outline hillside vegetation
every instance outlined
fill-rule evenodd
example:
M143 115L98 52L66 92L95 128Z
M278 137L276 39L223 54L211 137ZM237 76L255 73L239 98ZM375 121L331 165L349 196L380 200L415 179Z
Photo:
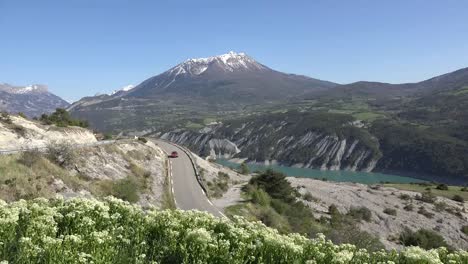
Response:
M79 199L63 200L50 200L40 199L10 203L0 202L0 259L5 263L325 263L403 263L407 264L440 263L467 263L468 255L466 251L449 252L444 248L426 251L417 247L410 247L401 252L388 252L382 251L371 253L350 245L335 245L325 240L323 236L310 240L298 234L280 235L277 231L257 222L248 222L239 217L232 221L216 218L208 214L199 212L165 211L152 210L144 211L138 207L113 198L107 198L103 201Z
M53 124L59 127L76 126L80 127L87 128L89 125L88 121L84 120L76 119L72 118L68 112L65 109L61 108L57 108L54 112L49 115L45 114L42 114L39 120L45 124L49 125Z
M74 126L85 123L71 118L66 111L58 110L49 116L43 115L42 122L35 120L28 120L23 117L4 114L0 116L0 150L14 150L25 149L21 152L12 152L6 155L0 155L0 199L11 201L22 199L31 199L41 197L52 198L58 195L65 197L102 197L110 195L145 206L154 205L166 208L174 206L168 191L168 182L166 170L166 156L163 151L152 143L133 140L126 140L99 142L90 130Z
M137 142L122 142L109 145L72 149L67 145L51 145L45 152L33 151L27 151L20 154L6 155L0 155L0 199L11 201L22 199L32 199L41 197L48 198L53 198L59 195L66 197L102 197L110 195L132 202L147 206L154 205L164 207L169 200L166 196L166 180L164 155L159 150Z
M376 171L415 177L427 180L459 185L466 185L468 177L468 142L464 138L464 131L450 122L450 129L436 124L421 123L419 124L389 116L369 119L364 119L366 115L379 114L369 109L364 110L363 103L353 100L325 106L318 102L316 107L341 108L338 112L318 110L311 107L303 112L293 110L277 113L262 113L225 120L221 123L207 126L201 129L178 129L162 134L163 138L186 146L203 156L240 159L249 162L274 162L286 166L294 166L319 169ZM367 114L360 111L372 111ZM351 110L351 105L358 109Z
M381 170L398 171L411 171L423 174L444 176L445 177L458 178L457 183L468 182L468 143L459 139L454 138L444 134L435 132L430 129L425 129L412 125L404 124L400 124L386 120L375 122L370 129L371 133L375 135L379 138L380 148L383 154L384 158L379 161L377 168Z

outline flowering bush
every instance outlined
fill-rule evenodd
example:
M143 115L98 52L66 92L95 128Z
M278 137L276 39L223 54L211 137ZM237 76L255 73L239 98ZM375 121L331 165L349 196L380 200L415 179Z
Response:
M216 218L206 213L194 211L164 211L153 209L145 211L138 207L114 198L107 198L103 201L83 199L57 200L36 199L31 201L22 200L8 204L0 200L0 263L231 263L391 263L468 263L468 254L465 250L450 253L444 248L428 251L415 247L407 248L404 252L382 251L371 253L351 245L335 245L321 236L311 240L297 234L283 235L259 222L249 222L241 218L230 220Z

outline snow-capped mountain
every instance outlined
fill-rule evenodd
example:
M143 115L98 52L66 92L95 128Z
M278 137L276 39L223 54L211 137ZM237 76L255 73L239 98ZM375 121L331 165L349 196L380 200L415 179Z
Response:
M148 79L133 88L129 87L123 91L119 91L110 95L103 95L96 97L85 97L68 108L76 117L87 119L97 128L105 130L118 125L122 128L143 129L156 123L173 121L172 117L166 119L165 114L173 109L183 109L184 113L176 118L182 118L186 113L192 117L196 116L194 110L206 113L227 112L240 110L248 106L282 102L303 97L313 91L326 90L337 85L337 84L308 77L280 72L270 68L244 53L229 52L218 56L203 58L188 59L164 72ZM159 119L153 123L148 120Z
M12 113L16 113L21 112L30 117L38 116L44 113L48 113L52 112L57 108L64 108L69 105L66 101L55 95L49 92L47 86L37 84L25 86L15 86L3 83L5 84L0 84L0 111L6 111Z
M38 84L30 85L24 87L18 86L14 86L4 83L0 85L0 91L9 92L7 93L16 94L31 94L36 93L34 94L40 93L44 93L48 92L47 86Z
M258 62L251 57L244 53L237 53L231 52L217 56L205 58L189 59L161 74L148 79L137 86L125 96L146 98L173 95L179 98L188 96L190 100L197 98L201 100L214 99L218 101L241 102L249 101L255 103L267 100L275 100L298 96L317 89L325 89L336 86L336 84L303 76L283 73L272 69Z
M134 86L136 85L128 85L126 86L125 86L119 89L113 91L108 95L111 95L122 94L131 90L136 87Z
M268 68L262 65L244 53L237 53L230 51L229 53L213 57L193 59L189 59L182 63L169 70L170 75L176 76L184 74L193 76L202 74L210 67L215 67L222 71L226 72L243 71L256 71L267 70Z

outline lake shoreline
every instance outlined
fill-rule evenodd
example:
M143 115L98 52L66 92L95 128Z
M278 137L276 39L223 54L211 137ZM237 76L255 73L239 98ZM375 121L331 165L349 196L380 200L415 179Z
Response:
M260 171L269 168L282 172L290 177L303 178L308 178L321 180L324 179L337 182L351 182L367 184L390 183L417 183L426 182L427 180L411 177L407 177L399 175L394 175L377 172L348 171L344 170L323 170L308 168L301 168L282 165L281 163L276 162L272 165L265 165L265 163L253 162L248 162L247 165L251 171ZM237 167L242 163L241 160L235 159L217 159L215 162L224 166L231 167Z
M262 162L247 162L248 165L267 167L276 166L288 168L297 168L307 170L313 170L323 172L340 172L359 173L382 174L391 176L395 176L414 179L414 183L423 182L427 182L442 183L450 185L463 186L467 186L467 181L459 177L447 176L439 176L413 172L394 170L382 170L376 169L370 172L359 171L339 170L323 170L311 168L305 168L285 165L275 160L274 161ZM246 159L216 159L218 160L231 162L232 163L240 164ZM287 175L289 176L303 178L312 178L296 175ZM413 182L405 182L403 183L411 183ZM354 182L352 181L346 181L349 182Z

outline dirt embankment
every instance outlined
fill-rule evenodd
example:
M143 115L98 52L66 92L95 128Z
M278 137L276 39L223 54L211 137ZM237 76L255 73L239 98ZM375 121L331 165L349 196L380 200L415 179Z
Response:
M4 122L0 122L0 150L14 150L26 148L41 148L46 147L50 144L55 143L67 143L72 145L83 144L91 144L97 142L97 141L93 133L89 130L78 127L59 127L51 125L44 125L37 121L32 120L28 120L18 116L10 116L11 123Z

